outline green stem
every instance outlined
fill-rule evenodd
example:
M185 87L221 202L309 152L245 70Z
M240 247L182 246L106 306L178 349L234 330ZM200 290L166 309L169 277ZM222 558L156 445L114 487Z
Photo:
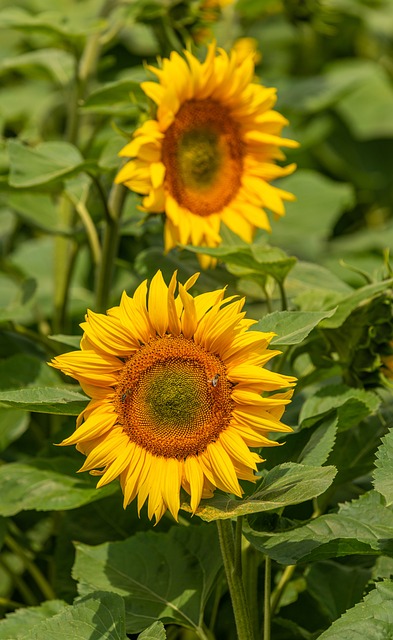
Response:
M47 600L55 599L55 594L50 584L37 566L33 563L24 550L10 535L5 535L4 541L8 548L21 559L25 566L27 571L28 571Z
M19 608L24 607L24 604L20 603L17 602L4 597L0 597L0 606L9 609L15 609Z
M109 205L110 219L107 223L104 237L102 259L98 274L96 290L96 310L100 312L105 312L108 307L109 296L111 291L113 278L115 261L118 249L119 239L120 220L127 191L123 185L113 185L108 204Z
M241 576L235 570L234 564L235 546L231 520L216 520L217 525L221 551L226 576L232 603L236 626L238 640L254 640L254 633L250 621L250 617L243 584Z
M261 561L261 554L253 546L248 543L243 554L243 582L246 593L246 597L249 607L251 620L251 624L253 628L255 637L258 637L259 625L259 611L258 588L258 582L259 568Z
M264 615L263 630L264 628L263 640L270 640L271 636L271 605L270 601L271 589L271 560L269 556L265 556L265 572L264 595Z
M296 565L288 565L285 569L278 584L274 590L271 597L271 603L270 608L272 616L274 614L278 606L282 596L288 583L291 579L295 570Z
M285 284L281 281L277 281L279 287L281 299L281 305L282 311L286 311L288 307L288 303L284 285Z
M28 585L25 582L22 577L18 575L13 571L4 558L0 558L0 565L5 572L9 575L15 587L20 593L20 594L24 600L24 603L29 606L35 606L39 604L39 602L35 595Z
M242 535L243 517L239 516L236 521L235 536L235 545L234 566L234 570L236 574L242 577Z
M97 267L101 261L101 248L96 228L89 212L85 204L80 200L78 200L69 194L67 194L80 218L85 229L93 258L94 263Z
M71 280L74 263L77 251L77 246L75 240L67 238L57 235L55 243L55 269L54 312L53 329L55 333L62 333L64 330L69 288ZM70 203L65 194L63 194L60 199L59 216L61 226L68 228L72 228L74 223L74 212L72 204Z

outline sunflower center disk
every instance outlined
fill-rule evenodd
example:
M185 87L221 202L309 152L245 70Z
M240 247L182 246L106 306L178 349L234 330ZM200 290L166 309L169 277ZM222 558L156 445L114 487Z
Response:
M201 453L210 442L214 442L222 431L229 425L232 410L231 385L226 379L224 365L218 357L205 351L192 342L181 337L163 336L152 341L127 361L117 391L116 406L121 424L131 440L154 455L180 459Z
M241 138L239 125L232 119L228 110L224 106L213 100L191 100L184 103L177 113L174 121L165 134L162 149L162 158L166 168L166 185L171 195L180 205L201 216L221 211L234 197L239 189L243 166L244 146Z

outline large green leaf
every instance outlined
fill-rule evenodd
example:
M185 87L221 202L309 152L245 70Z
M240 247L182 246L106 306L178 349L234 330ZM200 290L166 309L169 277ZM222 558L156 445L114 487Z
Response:
M77 471L81 464L72 459L56 457L52 459L38 459L23 463L19 462L9 463L0 467L0 515L7 516L13 515L21 511L34 509L39 511L60 510L72 509L93 501L98 500L118 490L117 484L113 483L98 490L94 487L97 481L88 474L77 475Z
M53 48L49 49L43 48L18 55L11 58L3 59L0 63L0 73L3 71L26 69L29 73L30 68L35 66L42 67L47 70L55 81L61 85L67 85L71 80L73 76L75 63L74 57L69 53L61 49L57 49Z
M124 597L126 612L126 628L128 633L137 633L149 626L152 620L160 620L165 623L173 622L185 627L198 631L202 624L204 607L221 567L221 558L215 526L203 526L175 527L165 534L150 532L136 535L126 540L93 547L77 544L76 560L73 571L74 578L80 581L80 592L84 594L97 589L110 590Z
M339 430L344 430L358 424L362 420L377 411L380 405L381 401L377 394L373 392L349 387L345 385L329 385L322 388L317 391L305 401L300 412L299 421L302 427L307 427L319 420L321 416L325 415L331 412L337 412L338 418L338 426Z
M319 636L319 640L359 640L359 638L370 640L389 640L392 636L393 604L393 581L384 581L375 585L375 589L366 596L363 601L342 615L340 619L334 622L330 628Z
M113 593L103 592L96 592L77 600L72 607L58 602L55 606L46 603L39 608L34 608L34 615L30 609L24 609L14 614L12 618L4 623L5 631L2 636L0 622L0 640L61 640L123 640L127 640L124 619L124 604L122 598ZM13 623L12 626L7 626L11 619Z
M57 141L40 143L34 148L26 146L17 141L9 140L10 168L9 184L16 188L26 188L52 184L81 171L91 165L85 162L78 149L69 143Z
M376 468L373 474L375 489L384 496L387 505L390 506L393 504L393 475L392 471L393 467L393 429L390 429L388 433L383 437L381 446L379 447L377 451L375 464Z
M286 531L273 532L260 530L260 522L257 531L249 526L244 529L245 537L259 550L278 562L286 565L291 564L302 563L355 554L375 555L382 554L393 556L393 511L384 505L382 497L377 492L369 492L357 500L341 506L338 513L324 515L297 526L293 526Z
M315 312L289 311L276 311L266 316L253 326L253 330L265 331L267 332L274 331L277 335L271 342L272 345L291 345L301 343L319 323L323 319L332 316L335 311L334 309L329 311Z
M147 98L140 85L140 82L134 79L121 79L107 84L97 89L89 95L83 105L83 111L96 113L117 115L118 116L123 115L130 119L138 117L141 106L147 107ZM142 80L146 79L146 72L142 69L140 73ZM130 96L133 97L134 104L130 101Z
M297 504L313 498L323 493L332 484L336 471L334 467L316 467L291 463L284 463L268 471L255 492L249 497L243 500L236 499L224 494L216 493L212 499L202 501L197 511L198 516L208 522L218 519L227 519L243 515L280 509L285 506ZM189 506L183 503L182 508L190 510Z

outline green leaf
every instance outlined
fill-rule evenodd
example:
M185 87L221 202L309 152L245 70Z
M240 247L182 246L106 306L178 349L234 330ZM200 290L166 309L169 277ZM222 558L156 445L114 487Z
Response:
M166 634L164 625L160 621L156 621L147 629L138 635L138 640L166 640Z
M323 465L327 460L335 442L338 424L338 418L336 414L330 415L315 429L308 442L300 454L298 460L301 464L312 465Z
M235 499L225 494L216 493L212 499L202 501L196 513L199 517L208 522L219 519L226 519L249 514L280 509L285 506L297 504L313 498L323 493L332 483L336 472L335 468L330 466L324 467L315 467L291 463L284 463L268 471L255 492L249 497L243 500ZM182 509L190 511L190 506L183 504Z
M61 49L49 48L43 48L27 52L11 58L4 58L0 63L0 72L14 69L19 70L27 67L26 71L29 72L29 68L33 66L42 67L48 71L55 81L61 85L67 85L73 78L75 62L74 57L69 53Z
M375 489L385 498L387 506L391 506L393 503L393 475L392 471L393 465L393 428L382 438L382 443L377 451L375 464L376 468L373 474Z
M24 145L17 141L9 140L10 172L9 185L16 188L27 188L51 184L81 171L90 166L85 161L76 147L66 142L43 142L32 148Z
M393 91L390 79L383 67L375 62L372 72L366 82L360 84L340 100L336 107L339 114L343 117L354 136L360 140L367 140L375 138L393 138L393 122L391 116L393 109Z
M77 475L77 471L80 466L80 462L67 458L60 458L31 460L27 463L9 463L0 467L0 515L7 516L13 515L21 511L34 509L39 511L60 510L72 509L93 501L98 500L117 490L117 485L113 483L99 490L95 488L96 480L87 474Z
M371 300L376 294L387 291L393 284L393 278L380 282L367 285L358 289L338 303L334 314L323 321L322 328L327 328L331 329L340 327L354 310L361 304L363 304L367 301Z
M122 598L113 593L97 592L77 600L73 606L63 605L63 609L49 617L34 624L28 609L12 615L19 616L20 624L20 630L17 636L0 635L0 640L40 640L70 640L70 637L74 640L127 640L124 622L124 604ZM23 624L24 612L27 612L26 617L31 627L27 630ZM35 608L36 613L40 609ZM42 605L41 610L46 606ZM39 613L37 617L42 617Z
M0 413L0 451L4 451L9 445L20 437L26 430L29 424L29 417L27 412L8 409L2 409Z
M375 585L375 589L365 597L363 601L342 615L340 619L335 621L329 629L324 632L319 636L319 640L359 640L359 638L367 638L367 640L382 640L391 638L393 614L393 581L384 581Z
M248 525L243 532L246 538L260 551L278 562L286 565L300 563L305 563L354 554L374 555L381 554L393 556L393 511L385 506L382 497L377 493L372 491L365 494L359 499L348 504L342 505L337 514L329 514L321 516L298 526L292 527L288 530L275 533L268 531L255 530Z
M321 253L325 248L326 243L331 234L331 230L341 213L354 204L354 191L351 185L341 182L334 181L319 173L308 169L300 169L294 175L281 179L280 187L296 195L296 201L286 203L286 215L275 224L274 229L275 242L289 252L294 252L301 259L319 262Z
M141 106L148 104L147 98L140 85L139 81L128 79L123 79L111 82L97 89L90 94L83 105L83 111L103 114L124 115L129 119L134 118L136 119L139 115ZM142 68L143 75L146 76L145 72ZM130 100L133 99L134 103Z
M334 561L325 561L313 564L306 575L307 585L308 591L318 603L323 612L327 615L330 620L334 621L348 609L354 606L362 597L366 586L371 577L371 569L358 566L347 566Z
M62 345L67 345L65 346L71 347L75 350L79 350L80 346L81 339L81 335L79 336L58 334L48 336L50 339Z
M59 387L35 387L24 389L13 389L5 391L0 391L0 407L13 408L42 413L69 415L79 415L86 406L88 399L83 393L75 390L75 385L66 385Z
M296 263L296 258L289 256L283 251L276 247L272 247L266 244L256 244L250 245L241 244L237 245L221 245L215 248L203 247L196 247L189 245L182 247L194 253L202 253L216 258L223 261L230 270L236 268L235 275L246 275L271 276L281 283Z
M128 633L138 633L150 625L152 620L160 620L164 623L172 622L194 630L198 635L206 602L221 568L221 558L215 526L192 526L186 527L174 527L166 534L150 532L135 535L127 540L92 547L77 543L76 559L73 571L73 577L81 582L79 589L83 594L96 589L110 590L124 597L126 612L126 629Z
M29 224L42 230L57 233L71 233L71 231L63 227L60 220L58 208L52 197L48 194L29 192L12 192L8 198L8 203L17 213L20 218Z
M317 312L287 311L276 311L266 316L253 326L253 330L257 330L267 332L274 331L277 335L271 342L272 345L290 345L297 344L303 341L316 326L324 319L334 315L335 309L329 311Z
M300 413L299 420L302 428L307 427L319 420L321 416L325 415L332 411L337 412L338 418L338 428L340 431L348 429L357 424L362 420L377 411L380 405L381 401L377 394L371 391L366 391L362 389L357 389L343 385L329 385L318 390L304 402Z
M83 12L82 8L77 12L73 11L71 6L67 16L64 5L60 11L53 10L41 12L33 15L20 7L16 6L6 8L0 12L0 23L3 28L10 28L28 32L30 34L35 31L44 32L71 40L85 38L89 33L93 33L103 28L105 23L102 19L98 20L95 16L91 19L91 14L86 17Z
M60 613L69 606L65 602L58 600L53 600L42 603L39 607L34 607L22 608L12 613L6 615L6 619L0 622L0 640L18 640L26 636L30 632L44 621Z

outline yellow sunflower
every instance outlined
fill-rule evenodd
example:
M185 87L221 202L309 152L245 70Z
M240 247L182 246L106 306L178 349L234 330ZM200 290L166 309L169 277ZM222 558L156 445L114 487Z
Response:
M198 273L177 288L176 272L167 287L159 270L148 287L145 280L137 289L132 299L124 292L119 306L108 310L107 315L89 311L82 326L84 331L80 350L58 356L52 360L52 366L77 379L91 400L78 419L76 431L60 444L76 446L87 458L80 470L101 476L97 488L119 477L124 496L124 508L137 496L139 512L148 497L148 516L158 521L168 508L177 520L182 487L190 496L191 509L194 514L202 498L211 497L215 488L240 496L243 492L238 480L255 481L254 472L262 458L248 447L274 446L278 443L268 439L268 431L287 432L291 430L280 421L285 406L290 400L295 378L273 372L263 367L277 352L267 348L274 334L248 330L253 324L242 311L244 300L233 297L224 300L224 289L192 296L188 291L197 279Z
M162 61L162 69L148 68L158 76L159 82L144 82L141 86L144 91L157 105L156 119L146 121L134 134L133 140L122 149L120 155L132 159L125 164L116 177L116 182L125 184L129 189L144 195L143 208L152 213L166 212L165 249L169 250L178 243L200 246L217 246L221 240L219 232L221 221L247 242L251 242L256 227L271 231L270 224L264 206L278 216L284 215L283 200L293 200L293 195L270 184L272 180L293 173L295 164L283 168L275 162L284 158L279 146L296 147L298 143L281 137L281 131L287 120L272 108L276 101L276 89L253 83L255 51L251 51L246 56L233 50L230 55L210 44L205 62L200 63L188 50L184 52L185 59L175 52Z

